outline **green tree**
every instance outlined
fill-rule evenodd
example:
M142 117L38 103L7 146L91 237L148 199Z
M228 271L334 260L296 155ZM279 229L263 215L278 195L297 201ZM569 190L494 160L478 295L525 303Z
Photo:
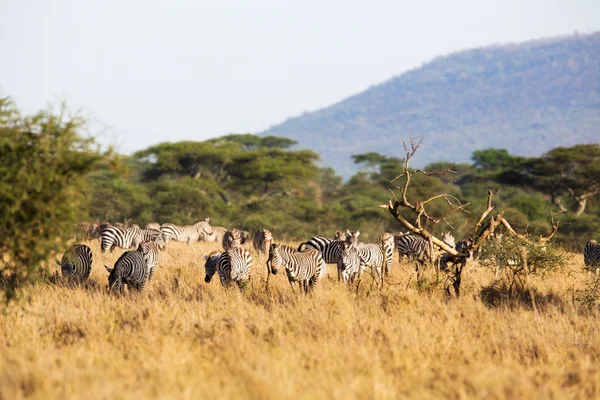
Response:
M21 116L10 98L0 98L0 191L0 238L0 253L3 258L0 262L0 280L7 301L14 297L19 286L40 277L46 269L46 263L51 253L63 248L67 239L73 237L73 226L88 210L86 194L88 188L85 177L101 158L91 139L84 139L79 133L86 122L79 117L65 118L65 106L57 116L50 111L42 111L32 116Z
M501 182L520 185L527 185L551 196L553 203L558 206L564 211L572 210L577 217L584 212L589 201L597 196L600 191L600 144L584 144L571 147L558 147L538 158L523 159L499 177ZM564 205L561 199L566 196L571 204Z

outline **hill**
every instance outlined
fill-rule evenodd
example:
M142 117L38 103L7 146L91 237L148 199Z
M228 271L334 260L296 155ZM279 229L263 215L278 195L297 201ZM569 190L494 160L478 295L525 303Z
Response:
M403 156L401 138L424 135L426 149L415 156L413 166L423 166L431 162L443 160L458 162L468 161L474 150L486 148L506 148L514 155L537 156L552 148L600 141L600 32L587 35L577 35L539 40L519 44L499 45L465 51L437 58L419 68L409 71L331 106L293 118L273 127L262 133L296 139L301 147L312 149L320 154L324 165L335 168L339 174L348 177L356 170L350 155L374 151L389 156Z

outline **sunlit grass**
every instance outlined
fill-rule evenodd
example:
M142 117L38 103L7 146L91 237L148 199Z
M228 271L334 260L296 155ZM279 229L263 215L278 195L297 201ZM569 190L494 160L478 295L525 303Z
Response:
M107 275L102 262L111 266L121 252L101 257L98 242L90 242L95 258L89 284L72 289L63 284L40 283L26 289L28 301L12 307L0 316L0 398L237 398L434 398L567 398L600 397L600 342L599 315L573 304L573 290L583 285L582 256L571 256L572 264L551 276L531 278L540 296L551 294L557 299L535 313L528 304L493 308L480 301L480 289L491 282L494 274L477 266L463 276L463 296L457 300L447 299L441 286L417 288L411 266L394 263L392 274L381 291L372 285L368 273L357 291L337 282L335 266L328 266L328 275L310 297L292 293L284 273L269 278L269 287L265 288L266 266L256 255L251 282L243 292L236 287L224 289L216 278L209 284L204 283L204 254L217 249L216 243L189 246L176 243L160 255L160 264L152 284L142 294L106 295Z

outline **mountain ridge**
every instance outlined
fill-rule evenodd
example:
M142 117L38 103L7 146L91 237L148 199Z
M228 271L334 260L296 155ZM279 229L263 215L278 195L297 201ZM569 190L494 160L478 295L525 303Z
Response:
M537 156L555 147L600 141L600 47L600 31L590 34L580 34L533 40L520 43L496 44L439 56L426 63L324 108L288 119L260 133L287 137L297 140L299 147L312 149L321 155L323 165L333 168L345 178L357 171L350 155L374 151L389 156L403 157L402 139L424 136L423 146L413 159L413 165L421 167L434 161L467 162L474 150L492 147L508 149L514 155Z

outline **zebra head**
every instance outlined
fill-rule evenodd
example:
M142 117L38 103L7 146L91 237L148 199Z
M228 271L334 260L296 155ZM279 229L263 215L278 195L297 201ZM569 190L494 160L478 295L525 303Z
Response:
M76 267L75 263L71 261L67 261L61 262L57 259L56 258L56 263L61 267L61 271L63 275L72 275L76 272Z
M347 229L346 232L346 240L345 238L346 243L347 243L354 246L354 245L358 244L358 238L360 234L360 231L358 230L355 232L351 232L351 231Z
M280 250L281 244L272 244L269 250L269 257L267 261L267 266L272 274L277 274L279 268L281 268L283 264L283 261L281 257Z
M117 292L122 293L123 291L123 283L120 276L119 275L116 268L111 268L105 265L106 270L109 272L108 283L108 293Z
M217 263L221 253L214 251L208 255L204 254L205 264L205 282L209 284L216 271Z
M337 261L338 269L340 271L345 271L348 269L352 269L353 266L357 265L361 262L358 258L358 254L355 247L351 244L347 242L341 242L341 252L339 257Z

